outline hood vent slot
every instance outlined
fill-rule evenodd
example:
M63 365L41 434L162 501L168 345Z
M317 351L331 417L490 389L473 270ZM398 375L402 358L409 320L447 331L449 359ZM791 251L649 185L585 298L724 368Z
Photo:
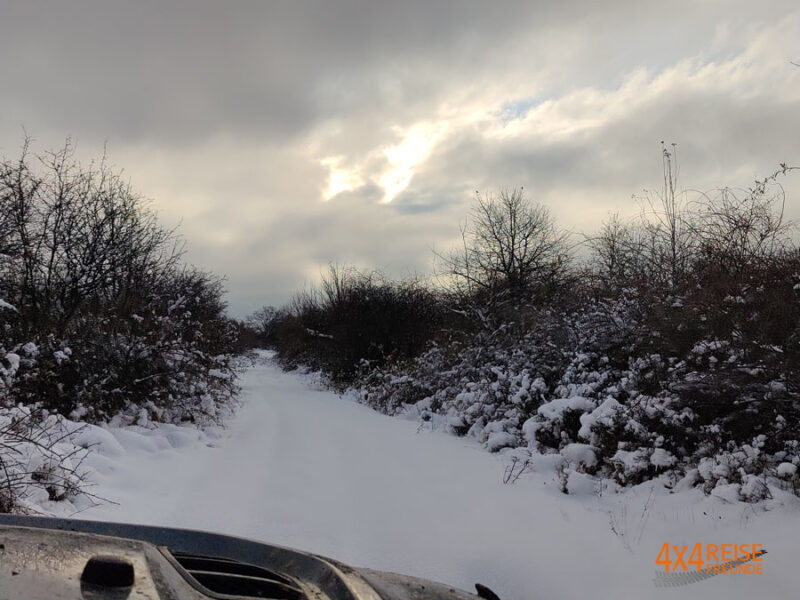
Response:
M206 595L219 598L260 598L272 600L306 600L306 597L293 580L285 576L255 565L222 558L204 556L172 551L171 555L184 571L188 581Z

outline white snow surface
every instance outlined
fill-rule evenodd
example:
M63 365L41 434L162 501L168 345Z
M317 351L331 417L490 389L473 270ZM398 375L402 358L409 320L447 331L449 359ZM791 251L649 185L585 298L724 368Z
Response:
M568 476L569 496L562 493L555 475L558 461L533 460L533 470L507 486L501 481L514 449L491 455L475 442L425 428L409 420L384 416L347 398L308 385L309 376L283 372L266 361L242 375L242 408L226 429L201 432L176 426L87 428L80 443L95 448L86 462L94 471L92 493L116 502L86 508L73 517L208 530L306 550L359 566L394 571L445 582L471 591L476 581L491 587L504 600L611 598L668 598L739 599L795 597L800 586L796 549L800 533L800 499L779 490L769 502L749 505L687 487L673 494L654 481L620 494L607 488L598 496L596 482L574 470ZM680 588L656 588L653 582L656 559L664 541L676 545L700 543L764 544L764 575L724 575ZM60 502L43 507L67 517Z

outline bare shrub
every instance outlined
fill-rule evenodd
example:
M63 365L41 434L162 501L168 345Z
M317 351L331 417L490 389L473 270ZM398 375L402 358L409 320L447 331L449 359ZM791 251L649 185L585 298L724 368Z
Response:
M75 500L82 496L91 504L102 500L87 491L87 469L82 466L89 450L73 445L69 438L79 431L67 426L62 418L37 408L13 408L0 410L0 512L29 513L35 511L33 507L47 501Z
M275 343L285 364L304 364L324 370L338 382L352 381L363 364L380 365L390 358L397 360L407 359L421 352L436 334L445 318L441 297L418 280L391 281L378 272L360 273L356 270L332 265L319 287L297 294L276 327Z

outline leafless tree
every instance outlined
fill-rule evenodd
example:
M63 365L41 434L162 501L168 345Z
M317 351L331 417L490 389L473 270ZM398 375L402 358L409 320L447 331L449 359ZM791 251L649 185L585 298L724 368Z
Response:
M437 254L443 274L449 277L458 291L467 294L483 293L492 299L511 297L517 299L548 295L557 287L566 272L569 258L566 234L557 230L553 218L546 207L530 203L524 194L523 188L502 192L497 196L477 194L470 221L461 228L462 248L449 253Z
M156 277L165 273L178 263L181 253L180 241L173 232L159 227L154 214L144 208L142 199L132 191L128 183L107 165L104 158L85 169L74 160L74 145L69 141L59 150L32 156L26 139L20 159L0 161L0 275L20 313L22 322L33 332L49 328L58 333L63 333L75 315L88 303L114 303L121 306L134 297Z

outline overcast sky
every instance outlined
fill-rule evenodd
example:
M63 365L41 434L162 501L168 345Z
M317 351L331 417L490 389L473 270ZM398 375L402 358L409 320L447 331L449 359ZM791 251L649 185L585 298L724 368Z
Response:
M457 237L475 192L523 186L531 198L548 206L564 229L591 232L611 210L633 215L637 207L632 195L660 185L660 140L678 143L682 185L694 188L745 187L782 163L800 164L800 67L800 13L797 2L714 1L470 2L331 2L156 1L49 2L0 0L0 153L13 157L21 145L23 126L43 150L73 136L84 159L98 156L106 143L111 162L125 171L135 189L151 200L166 225L180 222L191 263L227 276L231 313L241 316L265 304L281 304L332 261L382 269L393 275L431 272L433 248L447 248ZM787 212L800 217L800 184L787 181Z

